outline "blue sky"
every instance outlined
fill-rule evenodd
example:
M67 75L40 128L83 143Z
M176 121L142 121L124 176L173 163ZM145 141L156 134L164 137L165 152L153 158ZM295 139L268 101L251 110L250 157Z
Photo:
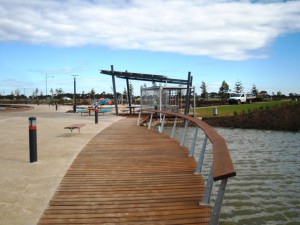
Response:
M221 83L225 80L232 90L237 80L242 83L246 92L250 92L254 83L259 91L265 90L270 94L280 91L284 94L295 93L300 94L300 1L247 1L217 0L213 1L203 0L154 0L148 1L136 0L132 1L128 0L111 1L105 0L67 0L63 1L53 0L40 1L0 0L0 94L9 94L17 89L29 96L37 88L45 94L47 81L48 94L51 89L61 88L67 93L73 93L73 74L77 74L77 93L88 92L93 88L98 92L111 92L111 77L98 73L102 69L110 70L110 65L114 65L115 70L166 75L171 78L186 79L189 70L193 76L193 83L196 87L196 91L199 95L202 80L206 83L208 92L218 92ZM125 86L125 80L117 79L117 91L122 92ZM144 82L133 81L135 94L139 96L139 88Z

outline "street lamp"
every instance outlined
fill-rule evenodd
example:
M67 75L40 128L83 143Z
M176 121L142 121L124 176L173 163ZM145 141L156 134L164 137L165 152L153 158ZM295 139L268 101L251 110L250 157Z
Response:
M46 74L46 103L48 99L47 94L47 79L50 78L54 78L54 76L48 76L48 74Z
M74 77L74 88L73 103L73 112L76 113L76 76L80 76L78 75L70 75Z

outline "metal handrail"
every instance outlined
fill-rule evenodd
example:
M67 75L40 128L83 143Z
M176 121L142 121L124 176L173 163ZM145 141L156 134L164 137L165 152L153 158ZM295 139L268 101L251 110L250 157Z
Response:
M207 179L205 191L204 195L202 199L198 204L210 204L210 200L213 184L215 182L221 180L221 182L214 206L212 210L210 224L213 225L219 224L220 213L225 191L228 178L236 176L236 172L233 165L227 145L223 137L216 132L214 128L210 126L201 120L187 115L158 110L148 109L141 109L139 115L137 125L140 125L140 120L142 112L147 112L151 113L149 122L148 129L151 129L153 117L153 114L156 113L163 115L162 124L159 132L162 133L164 128L165 118L166 115L173 116L176 118L175 119L170 137L173 138L176 130L176 126L178 118L181 118L185 120L185 125L182 137L181 138L181 145L184 145L187 130L189 121L195 124L196 127L191 147L190 146L189 157L193 157L198 133L198 128L202 129L205 134L195 174L201 174L203 162L208 138L212 144L213 152L213 159L210 172Z

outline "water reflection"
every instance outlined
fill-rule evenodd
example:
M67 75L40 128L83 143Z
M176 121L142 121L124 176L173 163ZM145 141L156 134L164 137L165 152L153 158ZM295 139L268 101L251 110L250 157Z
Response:
M295 133L289 132L268 131L235 129L225 129L216 129L225 139L229 149L238 175L236 177L229 179L222 210L221 223L226 225L239 224L300 224L300 132ZM208 144L203 173L205 177L207 176L212 158L212 149L211 144ZM195 154L197 160L204 136L201 132L198 136L198 142ZM194 128L189 128L185 145L189 147L194 133ZM176 138L180 140L182 134L183 128L177 128L176 134ZM170 134L171 128L165 128L165 133Z

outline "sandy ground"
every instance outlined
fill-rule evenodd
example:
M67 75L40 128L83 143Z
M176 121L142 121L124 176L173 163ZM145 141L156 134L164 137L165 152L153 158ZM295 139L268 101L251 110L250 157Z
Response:
M95 125L95 118L86 114L82 115L75 113L65 113L73 108L69 106L60 106L56 112L55 106L41 105L35 106L33 110L18 112L8 112L0 111L0 180L0 225L32 225L37 223L44 210L47 206L65 173L80 151L94 136L106 127L122 118L106 113L105 115L99 114L99 123ZM37 119L37 139L38 163L29 163L29 141L28 118L34 115ZM72 134L63 127L74 123L86 123L79 134L75 129Z

